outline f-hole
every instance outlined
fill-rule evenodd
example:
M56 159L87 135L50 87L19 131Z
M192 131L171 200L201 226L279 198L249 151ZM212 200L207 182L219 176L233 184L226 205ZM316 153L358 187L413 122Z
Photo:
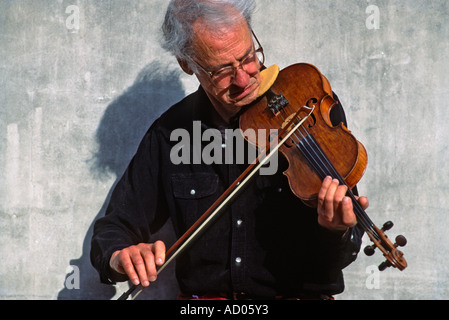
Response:
M306 107L310 109L311 111L314 107L314 103L315 104L319 101L315 98L310 98L306 103ZM316 125L316 118L314 113L313 112L310 116L310 117L313 121L307 125L309 129Z

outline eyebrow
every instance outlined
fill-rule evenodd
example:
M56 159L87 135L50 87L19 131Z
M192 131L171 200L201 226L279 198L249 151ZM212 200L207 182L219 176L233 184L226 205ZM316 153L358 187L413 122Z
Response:
M246 51L242 57L243 58L236 60L240 62L250 54L254 47L254 43L253 43L250 48ZM231 66L232 66L232 63L228 64L225 64L214 67L210 72L214 72L226 67Z

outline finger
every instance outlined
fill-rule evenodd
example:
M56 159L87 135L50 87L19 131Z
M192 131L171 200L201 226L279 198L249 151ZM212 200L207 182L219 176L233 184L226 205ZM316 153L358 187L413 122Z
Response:
M364 210L366 210L369 206L369 202L367 197L363 196L358 198L358 201Z
M155 256L156 265L158 266L162 266L165 262L165 258L166 248L165 243L162 241L156 241L154 244L153 248L153 252Z
M353 210L353 205L352 200L348 197L347 196L342 199L341 205L342 203L342 215L341 217L343 225L347 227L352 227L356 225L357 221L356 215L355 214Z
M348 190L348 187L345 185L338 185L334 195L333 201L334 201L333 205L336 209L341 207L342 206L342 202L346 195Z
M144 260L147 278L150 282L154 282L156 280L157 276L157 271L155 263L155 259L153 251L153 244L149 244L144 247L141 252L142 252L143 260ZM144 286L149 285L149 281L148 283L142 284Z
M119 267L121 267L128 276L130 280L134 285L138 285L140 283L138 274L137 274L135 269L130 255L129 254L129 250L124 250L120 251L119 258Z
M325 204L325 200L328 189L332 182L332 178L329 176L327 176L323 181L322 185L318 194L318 213L319 213L324 210Z
M346 185L339 185L336 190L334 196L334 202L333 206L334 210L333 215L333 220L334 224L339 225L344 225L344 222L343 222L348 211L352 209L352 204L349 200L349 204L346 199L346 195L348 188Z
M334 179L329 186L326 193L325 197L324 206L325 206L324 215L326 215L328 221L332 221L333 220L335 207L334 204L338 204L335 200L335 196L337 189L339 185L339 181L336 179Z
M136 249L134 250L133 250L131 254L131 258L132 264L133 264L138 276L138 285L139 281L141 285L145 287L149 285L149 283L146 264L144 258L143 258L140 250ZM133 282L135 284L136 284L134 280Z

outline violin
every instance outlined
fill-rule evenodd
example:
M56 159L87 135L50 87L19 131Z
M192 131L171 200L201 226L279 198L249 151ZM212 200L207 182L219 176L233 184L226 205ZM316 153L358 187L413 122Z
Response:
M289 66L280 72L273 84L258 101L246 110L240 117L240 129L243 131L256 128L269 130L276 129L280 130L278 136L271 136L265 141L265 145L261 145L257 136L248 136L247 140L258 147L268 149L274 138L280 141L287 134L291 135L279 149L288 161L288 169L283 173L287 176L292 192L306 204L315 207L317 203L317 195L321 187L323 179L328 176L338 179L340 184L348 186L347 196L351 198L357 220L374 244L365 247L364 252L369 256L374 254L375 248L379 248L387 260L378 266L381 271L391 266L403 271L407 267L407 263L402 252L397 247L406 245L407 241L403 235L396 236L394 245L384 232L394 227L390 220L380 228L375 225L360 205L351 191L360 180L364 173L367 165L367 154L364 147L342 123L334 128L330 119L330 111L336 104L329 81L323 76L317 68L310 64L302 63ZM266 72L276 75L276 66ZM298 128L294 127L298 122L303 122Z
M274 65L261 71L262 79L257 100L242 110L239 120L239 125L242 132L252 128L256 132L264 131L275 133L261 139L256 135L244 135L245 139L259 149L260 155L241 175L175 243L166 253L166 262L157 270L158 274L202 234L206 228L210 226L218 215L238 196L243 188L270 159L280 151L290 164L285 172L292 192L307 205L316 207L318 194L324 178L328 176L338 179L340 184L348 186L347 196L351 198L358 223L362 226L373 244L365 247L364 252L369 256L374 254L376 247L382 252L387 260L378 266L381 271L391 266L402 271L408 266L403 254L397 247L406 246L407 240L403 235L396 236L394 245L384 232L394 227L390 220L380 228L375 225L358 202L352 191L363 175L367 165L367 154L364 147L343 124L334 127L330 120L330 112L337 102L333 98L332 90L328 80L312 64L300 63L289 66L280 72L278 66ZM126 300L139 285L134 285L118 299Z

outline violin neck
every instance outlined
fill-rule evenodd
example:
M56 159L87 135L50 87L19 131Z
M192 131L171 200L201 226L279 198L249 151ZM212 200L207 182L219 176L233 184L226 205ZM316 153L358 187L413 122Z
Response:
M340 185L347 185L343 177L339 173L325 154L315 139L312 135L305 135L296 145L311 166L320 178L323 181L328 175L339 181ZM347 195L351 198L356 216L358 221L367 233L374 229L375 225L368 216L357 200L351 189L348 187Z

